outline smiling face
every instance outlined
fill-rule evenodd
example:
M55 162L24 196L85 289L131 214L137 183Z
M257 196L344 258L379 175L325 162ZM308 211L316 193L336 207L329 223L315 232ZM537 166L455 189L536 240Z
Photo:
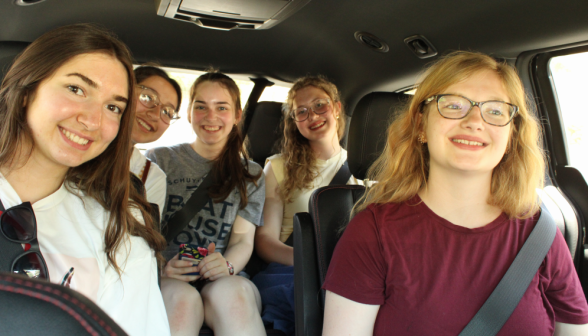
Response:
M153 108L148 108L138 101L138 97L134 97L137 99L136 108L136 118L133 125L132 138L133 143L149 143L158 140L169 127L160 117L162 106L172 106L177 110L177 103L178 99L176 91L170 83L164 79L158 76L152 76L137 84L147 87L157 94L161 104ZM137 95L141 90L137 89Z
M218 152L224 148L230 133L236 123L238 123L241 117L241 108L235 105L235 100L224 86L217 82L209 81L205 81L197 86L189 115L189 120L197 136L195 144L199 153L203 156L203 153Z
M511 131L511 124L501 127L489 125L482 119L479 107L474 107L464 119L454 120L443 118L437 110L437 103L433 101L424 107L429 110L426 115L427 123L425 134L430 155L430 167L431 171L438 169L449 171L476 172L491 173L501 160L505 153ZM499 76L493 71L486 70L475 73L466 79L450 86L441 93L447 93L461 95L477 102L496 100L510 102L509 97Z
M53 75L42 81L27 103L26 112L27 123L31 131L34 147L30 160L34 160L48 169L63 170L64 174L71 167L76 167L100 155L117 136L122 113L126 109L129 83L125 68L115 57L102 53L91 53L75 56L55 71Z
M337 123L336 119L339 115L341 110L341 102L330 102L330 109L325 113L317 115L310 108L317 99L327 99L331 100L327 93L321 89L313 86L306 86L296 92L293 102L293 110L306 106L309 110L309 116L305 121L295 122L300 133L311 142L318 141L333 141L333 138L337 139Z

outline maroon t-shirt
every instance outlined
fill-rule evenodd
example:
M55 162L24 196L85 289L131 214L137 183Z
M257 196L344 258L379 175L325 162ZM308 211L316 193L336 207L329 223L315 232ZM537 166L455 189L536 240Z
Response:
M527 220L509 220L505 214L483 227L471 229L455 225L435 214L417 196L410 201L398 204L371 205L352 220L335 249L323 288L356 302L381 306L375 322L374 335L458 335L483 304L502 278L537 222L539 214ZM553 335L555 321L573 324L588 324L588 306L566 244L558 229L554 242L519 304L498 335Z

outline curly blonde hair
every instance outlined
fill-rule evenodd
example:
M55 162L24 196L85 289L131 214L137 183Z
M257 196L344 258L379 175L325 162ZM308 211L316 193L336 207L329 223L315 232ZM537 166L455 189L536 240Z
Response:
M352 213L357 213L371 204L396 203L405 201L413 197L426 186L429 170L429 155L427 147L420 144L418 140L419 133L426 128L428 109L423 109L423 103L427 98L440 93L453 84L460 82L481 71L492 71L500 77L511 103L519 107L518 113L512 121L511 133L506 152L500 162L493 170L490 195L487 203L502 209L510 218L528 218L538 211L539 205L535 188L542 188L544 183L545 157L542 147L539 123L535 115L530 111L528 101L521 81L514 68L504 62L500 62L485 54L474 52L456 51L442 58L428 69L409 105L388 128L386 145L382 153L368 171L369 180L379 181L368 190Z
M329 96L333 104L341 101L340 94L337 88L332 82L321 76L306 76L296 80L288 93L288 96L283 108L284 114L284 124L283 122L284 135L280 153L284 160L285 167L284 180L280 187L280 195L285 202L291 202L293 193L297 190L312 188L313 182L318 174L315 154L310 145L309 140L300 133L297 127L296 122L292 116L294 100L298 91L309 86L312 86L322 90ZM337 129L338 139L341 140L344 134L345 128L345 117L337 119ZM344 116L343 106L341 108L340 115Z

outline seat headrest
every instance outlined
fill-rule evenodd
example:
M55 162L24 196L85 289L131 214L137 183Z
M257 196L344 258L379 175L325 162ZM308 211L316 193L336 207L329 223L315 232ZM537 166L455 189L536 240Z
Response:
M368 169L378 157L381 153L385 146L387 128L399 111L404 107L411 96L405 94L388 92L373 92L363 97L358 103L352 115L350 124L348 140L348 161L350 170L355 178L365 180Z
M281 142L283 135L281 131L281 125L283 121L282 103L276 102L258 102L253 112L253 115L246 136L248 140L248 150L251 160L259 164L263 167L265 163L266 158L279 152L279 148L277 148L277 144Z
M5 75L12 64L16 55L23 51L29 44L28 42L8 41L0 42L0 83L1 83Z

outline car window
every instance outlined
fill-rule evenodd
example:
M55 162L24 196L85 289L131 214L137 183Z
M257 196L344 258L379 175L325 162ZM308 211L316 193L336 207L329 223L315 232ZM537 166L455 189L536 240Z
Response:
M170 125L169 129L157 141L150 143L144 143L137 146L143 152L151 148L166 146L170 146L181 143L192 142L195 138L195 134L190 124L187 119L189 100L189 90L196 79L205 72L199 71L175 68L162 67L171 77L177 81L182 90L182 99L180 111L180 119ZM291 85L284 82L274 81L274 85L266 88L258 101L266 101L285 102ZM245 75L229 75L238 85L241 92L241 101L243 109L255 84Z
M588 155L586 155L586 148L588 148L588 106L585 102L586 93L588 92L588 52L555 57L551 59L549 65L559 105L567 146L568 161L569 165L579 170L587 181L588 179Z

